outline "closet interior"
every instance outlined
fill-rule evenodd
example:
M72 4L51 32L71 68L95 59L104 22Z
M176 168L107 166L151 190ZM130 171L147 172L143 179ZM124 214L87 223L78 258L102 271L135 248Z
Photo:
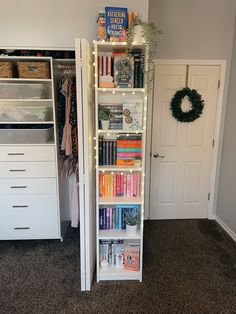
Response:
M0 76L0 144L1 148L0 165L1 206L0 215L0 240L27 239L62 239L67 226L79 227L78 160L78 132L76 86L75 51L33 50L28 50L0 50L0 74L1 74L1 66L11 65L13 71L9 74ZM47 67L47 71L40 76L31 76L35 69L40 64ZM20 66L29 65L27 69L28 73L22 74Z

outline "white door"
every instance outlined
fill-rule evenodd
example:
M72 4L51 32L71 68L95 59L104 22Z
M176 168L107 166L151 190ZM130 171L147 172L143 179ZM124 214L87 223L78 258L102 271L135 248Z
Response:
M94 109L93 86L92 52L86 39L76 39L75 43L76 53L76 73L77 95L78 136L79 156L79 182L80 224L80 260L81 282L81 290L90 290L91 284L93 277L95 266L95 255L96 251L95 228L95 177L94 132Z
M212 158L214 129L217 103L218 85L220 70L220 66L189 66L189 72L186 65L156 65L155 75L153 113L152 159L151 160L151 176L150 219L174 219L197 218L206 218L208 215L208 208L211 171L211 162ZM170 108L170 102L176 91L185 86L187 72L188 72L188 87L196 89L204 101L205 105L201 117L190 123L178 122L172 115Z

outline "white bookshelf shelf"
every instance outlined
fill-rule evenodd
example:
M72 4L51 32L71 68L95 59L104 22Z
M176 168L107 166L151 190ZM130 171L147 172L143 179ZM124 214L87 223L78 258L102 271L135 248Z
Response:
M132 130L116 129L111 129L105 130L99 129L98 132L98 134L115 134L119 133L126 134L141 134L145 131L141 130Z
M99 277L100 280L141 280L141 272L139 271L135 271L123 269L112 267L102 267L104 268L100 268Z
M140 239L141 237L141 235L139 231L135 234L133 235L128 235L126 231L127 230L115 230L111 229L113 230L100 230L99 233L99 239Z
M101 88L99 87L97 88L98 92L111 92L112 94L119 93L144 93L145 91L145 89L143 88Z
M142 171L142 168L141 167L137 167L133 166L132 167L128 166L99 166L99 171L105 172L106 171L112 171L116 172L121 171L127 171L131 172Z
M99 204L102 205L113 205L118 204L116 205L123 204L133 204L135 205L142 204L142 198L140 197L100 197L99 200Z

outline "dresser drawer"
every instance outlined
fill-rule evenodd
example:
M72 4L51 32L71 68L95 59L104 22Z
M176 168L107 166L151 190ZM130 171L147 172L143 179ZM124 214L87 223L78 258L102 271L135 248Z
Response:
M9 197L7 196L1 196L0 219L0 240L13 239L37 239L60 238L59 220L57 206L57 200L56 195L17 195Z
M39 146L0 146L0 161L54 161L55 159L55 150L54 146L42 145Z
M55 178L35 178L31 179L31 178L18 179L14 178L15 179L0 179L0 195L9 194L7 195L26 194L56 194L57 189L56 180ZM1 203L1 198L0 200L0 205Z
M40 177L56 177L56 167L55 162L1 162L0 165L0 178L11 178Z

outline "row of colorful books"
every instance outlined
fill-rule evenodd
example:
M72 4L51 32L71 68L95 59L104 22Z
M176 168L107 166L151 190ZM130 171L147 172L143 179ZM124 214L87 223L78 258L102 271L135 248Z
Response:
M107 267L113 267L130 270L139 271L140 259L140 246L138 241L133 240L132 242L129 240L100 240L100 265L102 268Z
M99 176L99 196L102 197L117 197L121 196L128 197L140 197L141 193L141 174L137 172L131 173L122 172L114 173L101 173L100 171Z
M140 209L139 205L132 205L132 207L129 205L115 205L117 206L107 207L100 207L99 210L99 229L102 230L125 230L126 228L125 215L135 211L140 215Z
M98 70L99 76L98 80L100 88L112 88L116 87L121 88L143 88L144 84L144 75L143 54L141 49L136 49L132 51L131 55L128 55L124 52L119 54L114 52L110 55L98 55Z

